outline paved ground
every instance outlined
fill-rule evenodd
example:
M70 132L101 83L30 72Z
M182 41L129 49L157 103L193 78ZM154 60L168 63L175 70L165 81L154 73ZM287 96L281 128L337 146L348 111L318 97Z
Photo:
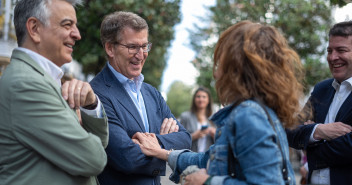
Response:
M175 185L175 183L173 183L173 182L169 180L169 177L172 172L172 171L168 165L166 165L166 176L161 176L161 185Z

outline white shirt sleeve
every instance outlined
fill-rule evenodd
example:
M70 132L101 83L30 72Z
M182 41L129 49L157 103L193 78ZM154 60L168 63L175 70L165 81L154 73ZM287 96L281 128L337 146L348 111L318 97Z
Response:
M96 108L92 110L89 110L82 107L80 107L81 111L82 111L91 116L97 118L101 118L103 117L102 112L102 105L100 101L100 100L97 95L95 95L97 99L98 103Z

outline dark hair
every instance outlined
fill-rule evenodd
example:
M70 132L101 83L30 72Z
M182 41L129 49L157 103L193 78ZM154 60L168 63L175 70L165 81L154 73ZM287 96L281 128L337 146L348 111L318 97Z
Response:
M40 22L46 26L47 26L51 23L49 23L49 18L51 14L50 10L48 7L49 4L51 4L52 0L20 0L16 5L14 11L14 23L17 40L18 46L22 46L23 43L25 39L27 31L26 24L27 20L31 17L33 17L37 18ZM61 0L67 2L74 6L77 4L81 4L81 0Z
M134 13L130 12L118 11L120 12L115 12L105 16L104 20L102 21L100 30L101 40L103 47L105 47L105 43L112 43L116 41L119 42L121 41L121 33L123 29L127 27L131 28L136 31L147 30L149 29L146 21L138 15Z
M196 114L198 110L198 109L195 103L196 94L200 91L205 92L207 94L209 102L206 109L206 116L209 117L212 115L212 108L213 104L211 94L209 90L207 88L203 87L199 87L195 92L193 95L191 107L191 112L194 114Z
M216 78L216 89L220 102L225 105L248 99L255 98L262 100L266 105L275 111L284 126L290 127L296 124L297 114L300 110L299 100L303 95L301 80L303 79L303 67L299 57L296 52L289 47L285 38L273 27L247 21L242 21L230 27L222 33L215 48L213 73Z
M340 36L345 37L352 36L352 21L344 21L346 22L341 22L336 24L330 29L329 33L329 37L332 36Z

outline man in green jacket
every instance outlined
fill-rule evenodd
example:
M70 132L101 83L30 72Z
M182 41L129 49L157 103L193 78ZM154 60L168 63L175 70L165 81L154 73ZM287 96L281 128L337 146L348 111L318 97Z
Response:
M97 185L96 176L101 172L106 164L107 158L104 150L108 142L108 129L106 116L99 100L88 83L76 80L69 81L61 86L60 80L63 74L60 66L72 60L73 45L81 38L77 25L76 14L74 7L76 3L81 3L76 0L21 0L16 6L14 13L14 20L18 45L12 54L11 61L0 80L0 185ZM81 125L74 109L80 109L82 118Z

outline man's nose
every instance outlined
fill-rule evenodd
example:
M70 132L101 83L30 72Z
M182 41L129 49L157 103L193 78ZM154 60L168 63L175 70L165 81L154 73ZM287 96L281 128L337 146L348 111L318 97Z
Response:
M140 47L138 51L135 55L136 58L140 60L143 60L145 57L143 49Z
M328 55L328 60L333 61L339 59L339 57L338 52L334 51L330 51L332 52Z
M73 39L76 40L80 40L81 38L80 32L79 31L77 27L74 27L71 33L71 37L75 38Z

